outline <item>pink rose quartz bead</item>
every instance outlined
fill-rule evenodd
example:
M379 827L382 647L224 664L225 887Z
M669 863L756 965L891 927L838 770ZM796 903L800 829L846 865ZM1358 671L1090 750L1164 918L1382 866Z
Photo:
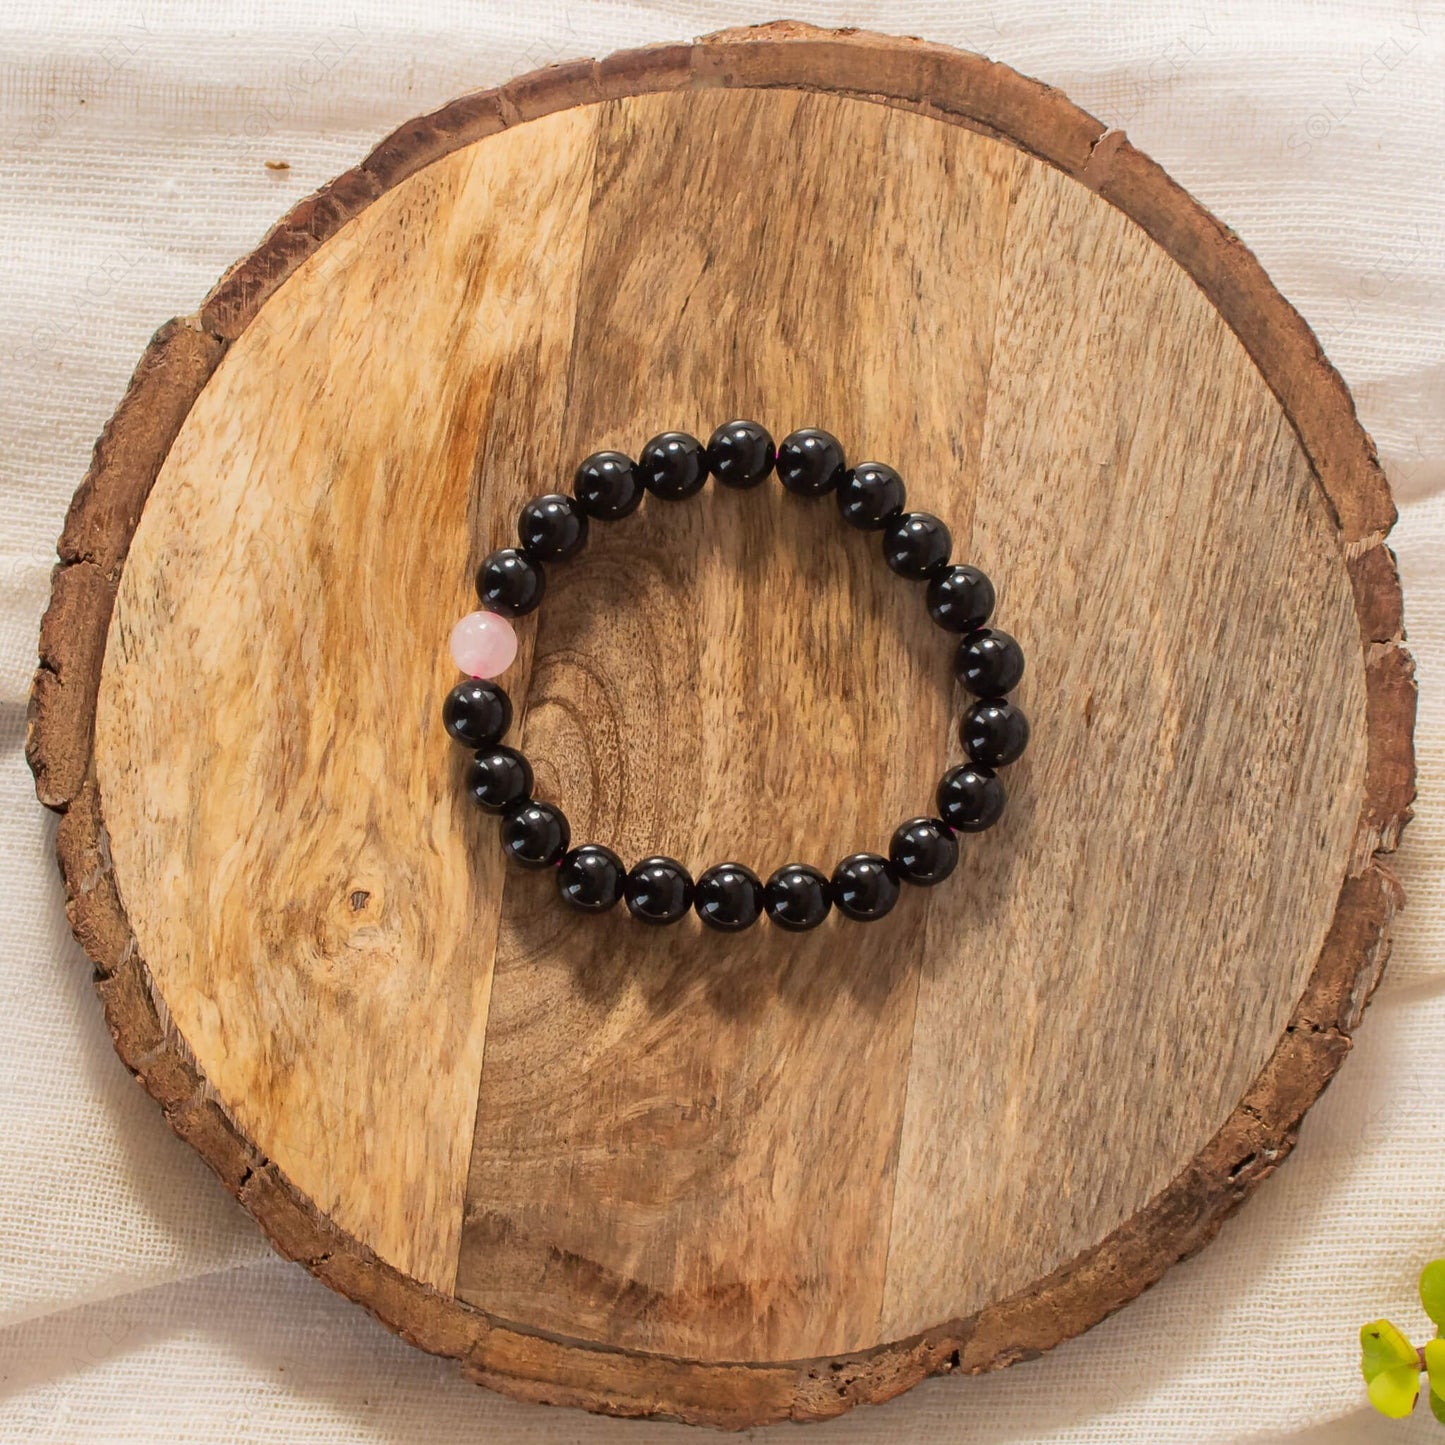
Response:
M488 679L496 677L510 666L516 655L518 643L515 631L507 619L495 613L477 610L461 618L454 626L450 635L450 652L459 670L470 677Z

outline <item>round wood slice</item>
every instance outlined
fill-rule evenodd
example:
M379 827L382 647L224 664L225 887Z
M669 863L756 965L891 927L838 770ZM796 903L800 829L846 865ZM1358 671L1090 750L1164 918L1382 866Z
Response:
M942 1371L980 1371L1033 1355L1101 1319L1198 1246L1289 1150L1302 1115L1336 1069L1381 967L1398 888L1385 864L1413 798L1413 684L1388 533L1394 507L1343 384L1245 248L1124 139L1046 88L986 59L912 41L779 25L541 71L408 124L288 218L147 351L67 519L34 694L31 755L42 800L63 812L58 853L121 1056L286 1254L476 1380L523 1398L736 1426L829 1416ZM444 645L481 555L509 538L522 500L564 486L582 454L736 416L836 430L853 455L886 458L999 586L998 621L1025 643L1033 749L1008 775L1010 808L943 888L910 891L885 924L732 937L568 916L546 878L504 869L494 823L469 807L438 707L455 676ZM768 488L648 506L555 570L508 682L541 794L564 805L578 840L758 869L880 847L958 755L949 641L834 508Z

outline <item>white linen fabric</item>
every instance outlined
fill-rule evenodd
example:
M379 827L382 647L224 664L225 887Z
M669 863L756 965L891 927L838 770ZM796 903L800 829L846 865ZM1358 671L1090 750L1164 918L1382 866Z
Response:
M0 17L0 1014L0 1441L620 1441L689 1439L681 1427L610 1421L513 1404L470 1386L278 1257L114 1058L83 954L69 936L52 859L54 821L37 806L22 754L25 705L56 536L93 442L156 325L195 307L215 278L295 200L354 162L394 125L459 93L547 63L776 17L775 0L545 0L531 5L333 0L284 7L211 0L2 0ZM817 1428L817 1440L1144 1442L1426 1440L1439 1428L1427 1416L1391 1426L1368 1413L1355 1361L1358 1324L1383 1313L1420 1338L1426 1330L1412 1284L1422 1262L1445 1251L1445 874L1445 161L1445 4L1223 0L1101 0L1063 7L1040 0L839 4L788 0L797 19L915 34L983 51L1054 84L1138 143L1240 234L1311 324L1352 387L1396 491L1409 635L1420 666L1420 807L1397 863L1409 896L1388 973L1340 1076L1308 1119L1294 1157L1207 1249L1122 1313L1042 1359L989 1378L932 1380L898 1402Z

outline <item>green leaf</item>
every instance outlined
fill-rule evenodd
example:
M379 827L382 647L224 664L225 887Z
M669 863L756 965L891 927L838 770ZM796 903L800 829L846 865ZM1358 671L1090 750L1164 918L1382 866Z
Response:
M1445 1402L1431 1390L1429 1394L1429 1401L1432 1412L1440 1423L1445 1424Z
M1419 1395L1419 1368L1400 1365L1384 1369L1369 1382L1367 1389L1371 1403L1380 1414L1393 1419L1404 1418L1412 1412Z
M1418 1370L1418 1354L1403 1333L1388 1320L1380 1319L1361 1327L1360 1335L1362 1357L1360 1367L1367 1383L1384 1369L1408 1365Z
M1438 1329L1445 1328L1445 1259L1435 1259L1426 1264L1420 1276L1419 1289L1421 1301L1426 1313Z
M1440 1397L1445 1397L1445 1339L1436 1338L1429 1341L1424 1347L1425 1365L1429 1375L1431 1394Z
M1389 1321L1381 1319L1361 1327L1361 1367L1371 1403L1378 1412L1389 1418L1403 1418L1411 1413L1419 1395L1420 1371L1418 1355L1405 1336Z

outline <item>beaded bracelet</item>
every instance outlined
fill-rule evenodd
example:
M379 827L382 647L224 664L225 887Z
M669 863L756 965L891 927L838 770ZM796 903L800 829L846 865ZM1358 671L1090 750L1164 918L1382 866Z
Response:
M466 767L466 788L478 807L501 815L501 848L515 863L531 869L555 868L560 896L580 912L602 912L624 900L633 916L652 925L678 922L692 906L706 925L728 932L747 928L765 912L778 927L799 932L821 924L834 905L848 918L871 922L891 912L904 882L928 887L949 877L959 860L956 834L991 828L1003 811L1006 793L994 770L1019 758L1029 739L1025 713L1004 698L1023 676L1024 654L1012 636L987 626L996 598L991 581L975 567L950 563L951 537L945 524L930 513L905 511L905 485L895 469L872 461L848 468L840 442L824 430L793 431L778 447L760 424L736 419L716 429L706 447L688 433L665 432L646 443L636 463L615 450L593 453L576 470L572 497L549 493L525 504L518 519L519 546L492 551L479 567L475 586L484 608L457 621L450 638L452 656L467 679L450 691L443 708L444 725L454 740L476 751ZM926 607L940 628L961 635L954 666L958 681L977 699L962 717L961 740L970 761L946 771L935 792L938 816L909 818L893 834L888 855L858 852L841 860L830 878L808 864L785 864L764 883L745 865L729 861L707 869L696 881L676 859L652 855L627 870L615 851L597 844L570 848L570 824L559 807L533 798L533 769L521 752L500 742L513 720L511 700L492 679L512 664L518 643L508 618L534 611L545 593L545 565L574 558L586 543L590 520L614 521L634 513L646 492L669 502L696 495L710 476L730 488L751 488L775 470L785 489L810 498L834 492L842 519L859 529L882 532L884 560L897 575L927 584Z

